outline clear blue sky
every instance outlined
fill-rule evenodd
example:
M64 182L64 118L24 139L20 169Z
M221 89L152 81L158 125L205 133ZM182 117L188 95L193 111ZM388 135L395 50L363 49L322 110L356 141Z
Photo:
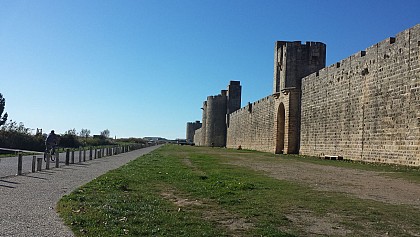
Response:
M354 0L350 1L324 0L315 1L275 0L115 0L35 0L0 0L0 91L6 99L6 111L11 119L31 128L43 128L45 132L54 129L60 134L74 127L78 132L83 128L90 129L93 135L109 128L111 136L126 137L160 136L172 139L185 137L186 123L190 121L201 120L201 105L208 95L215 95L227 86L230 80L240 80L243 87L242 104L255 101L270 94L272 90L274 42L278 40L291 41L320 41L327 44L327 65L332 64L408 28L420 23L420 0Z

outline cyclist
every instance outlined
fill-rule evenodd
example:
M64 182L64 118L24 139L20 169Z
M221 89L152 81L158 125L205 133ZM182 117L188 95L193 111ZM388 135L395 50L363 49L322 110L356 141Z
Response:
M45 143L46 147L46 152L50 152L51 155L54 155L56 146L57 146L58 142L58 136L56 135L54 130L52 130L46 139Z

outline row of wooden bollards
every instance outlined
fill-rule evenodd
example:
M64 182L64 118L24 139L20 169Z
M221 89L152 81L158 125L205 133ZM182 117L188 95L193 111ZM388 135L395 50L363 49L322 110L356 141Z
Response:
M142 148L138 146L116 146L118 147L95 148L91 148L87 150L85 149L79 148L78 153L79 151L78 163L84 162L88 159L90 160L119 154L127 152L132 150ZM41 171L42 169L42 161L45 157L45 169L48 170L50 169L50 165L51 155L48 153L44 153L44 157L40 158L34 155L32 161L32 172ZM65 165L67 166L75 163L75 150L66 149ZM22 175L23 159L22 154L18 154L18 171L17 175ZM55 157L55 168L59 168L60 156L59 152L56 152ZM89 152L88 157L87 156L87 151Z

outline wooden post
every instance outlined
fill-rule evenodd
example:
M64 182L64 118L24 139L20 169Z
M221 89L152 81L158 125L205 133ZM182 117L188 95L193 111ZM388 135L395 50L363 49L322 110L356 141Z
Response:
M87 149L83 148L83 162L87 161L86 160L86 150Z
M42 167L42 159L44 158L37 158L37 171L41 171Z
M67 148L66 150L66 154L65 165L69 165L70 163L70 149Z
M79 163L83 162L82 161L82 151L80 146L79 148Z
M22 162L23 158L21 153L19 153L18 156L18 171L17 175L22 175Z
M44 153L44 157L46 158L46 169L49 170L50 168L50 153L46 153L48 152Z
M89 160L92 160L93 154L92 147L90 147L89 154Z
M74 150L72 150L71 153L71 164L74 164Z
M32 163L32 172L35 172L36 168L36 156L33 156Z
M95 148L94 151L94 159L98 158L97 157L97 148Z
M56 152L55 155L56 156L55 159L55 168L59 168L59 152Z

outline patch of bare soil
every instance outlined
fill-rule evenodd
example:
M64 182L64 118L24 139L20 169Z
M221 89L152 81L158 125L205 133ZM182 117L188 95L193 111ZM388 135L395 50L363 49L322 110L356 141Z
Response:
M217 223L222 226L226 229L231 232L231 236L241 236L240 233L244 232L253 227L253 223L248 220L236 216L226 210L222 209L199 200L191 200L184 198L177 194L175 190L170 189L165 191L161 193L161 196L178 206L178 211L182 211L184 209L196 206L202 206L201 210L203 211L202 215L204 219Z
M337 167L320 165L302 162L263 162L245 158L239 156L232 159L229 163L235 165L250 168L254 170L266 172L268 176L278 179L284 180L288 180L310 185L313 189L324 191L330 191L346 193L359 198L365 199L369 199L386 203L395 204L405 204L420 209L420 184L407 181L402 179L387 177L378 172L343 168Z
M294 210L294 213L286 214L286 218L302 230L309 236L346 236L353 233L349 230L348 230L336 223L337 217L331 214L325 216L321 218L316 216L309 211L305 210Z

